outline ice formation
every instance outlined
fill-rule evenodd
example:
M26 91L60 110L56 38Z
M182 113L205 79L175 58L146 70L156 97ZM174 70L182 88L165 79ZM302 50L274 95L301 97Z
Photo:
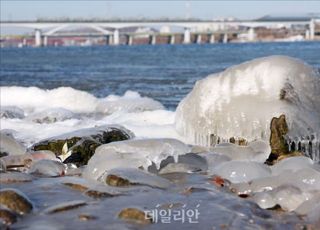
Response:
M220 142L227 142L231 138L235 138L236 141L243 137L248 141L259 139L269 140L270 134L270 123L272 118L285 114L289 129L287 137L288 142L294 142L292 150L297 149L302 150L315 158L319 157L320 111L320 77L316 70L299 60L283 56L272 56L253 60L227 69L223 72L211 75L204 79L197 82L192 90L180 103L177 109L175 123L178 132L186 137L188 143L203 145L214 145Z
M0 155L4 154L5 155L21 155L25 153L26 152L26 148L15 140L13 137L8 134L1 132L0 133L0 150L1 154Z
M43 160L40 160L31 165L31 167L28 172L31 174L35 174L52 177L60 176L64 175L66 170L66 166L62 163L58 161L56 161L45 159L41 159Z
M233 160L247 160L251 161L264 162L268 157L271 151L271 149L268 143L267 143L263 141L260 140L251 142L246 146L241 146L231 143L224 143L216 145L212 150L214 152L220 154L225 155L229 157Z
M271 171L267 166L257 162L234 161L228 161L221 164L215 168L214 173L234 183L248 182L254 179L266 177L268 177L271 175Z
M178 156L190 152L190 147L179 141L174 139L144 139L142 140L132 140L116 142L111 143L99 146L96 150L94 155L89 161L83 175L88 178L98 179L102 174L111 169L119 167L132 168L141 168L146 169L154 163L159 170L162 161L171 155L177 163Z

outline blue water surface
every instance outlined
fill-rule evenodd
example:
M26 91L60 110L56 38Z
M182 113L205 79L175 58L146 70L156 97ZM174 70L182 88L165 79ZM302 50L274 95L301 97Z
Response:
M104 97L110 94L116 94L121 95L128 90L136 91L143 95L160 101L169 109L174 109L182 98L192 89L195 81L213 73L221 71L228 67L254 58L272 55L286 55L300 59L320 69L320 42L296 42L294 43L258 43L236 44L178 45L148 45L126 46L64 47L29 48L1 48L1 86L36 86L41 88L50 89L62 86L68 86L91 93L98 97Z

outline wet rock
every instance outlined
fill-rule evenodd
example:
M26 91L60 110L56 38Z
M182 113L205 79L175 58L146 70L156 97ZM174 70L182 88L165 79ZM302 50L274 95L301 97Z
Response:
M75 201L72 201L63 203L56 205L50 207L45 210L44 209L44 213L49 214L59 213L60 212L67 211L81 207L86 205L88 204L84 201L79 200Z
M136 208L126 208L122 210L121 211L118 215L119 218L128 221L130 221L141 224L148 224L152 223L152 221L151 217L145 215L145 212L140 210Z
M1 222L6 225L10 225L16 222L17 220L17 215L9 210L5 209L0 209L0 222Z
M96 220L97 218L98 217L88 214L79 214L78 216L79 220L83 221Z
M3 189L1 190L0 191L0 204L5 207L21 215L31 212L32 208L33 210L33 206L32 204L26 196L21 192L15 189Z
M111 175L113 174L106 176L106 184L107 184L111 186L122 187L124 186L135 185L134 183L130 183L130 181L126 179L120 177L116 175Z
M85 196L86 195L93 198L98 199L102 198L113 197L114 195L109 193L95 190L89 190L85 192Z
M32 150L49 150L55 153L57 157L60 157L64 163L74 163L78 165L78 166L87 164L88 160L91 158L94 153L96 148L100 145L116 141L121 141L130 139L135 136L128 130L120 126L103 126L99 127L78 130L70 133L44 140L32 146Z
M58 161L43 159L44 160L40 160L31 165L31 168L29 169L29 173L38 175L52 177L56 177L65 175L66 167L64 164Z
M271 120L271 124L270 126L271 132L270 139L271 153L272 153L279 156L282 155L289 153L289 147L286 141L284 136L288 133L288 126L286 120L286 116L282 114L279 118L275 117Z
M157 188L166 188L170 186L170 182L167 180L163 178L153 174L144 171L139 169L129 168L117 168L110 170L103 175L102 176L99 180L103 181L109 185L112 186L118 186L118 187L134 185L144 185Z
M88 188L89 187L84 186L84 185L72 183L62 183L65 185L75 190L82 192L86 191Z
M245 139L240 137L241 138L237 138L231 137L229 140L230 143L236 144L242 146L246 146L248 143L249 142Z

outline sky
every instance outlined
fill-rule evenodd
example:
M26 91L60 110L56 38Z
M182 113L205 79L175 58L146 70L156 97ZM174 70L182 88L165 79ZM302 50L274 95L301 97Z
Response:
M281 1L277 0L269 1L180 1L106 1L102 0L98 1L70 1L58 0L54 1L46 0L31 1L27 0L0 0L1 7L0 16L1 21L10 20L35 20L41 18L48 18L52 19L57 18L105 18L105 19L118 17L119 18L159 18L163 17L176 18L186 18L191 17L203 19L216 19L220 18L233 17L241 19L253 19L261 17L265 15L304 15L308 13L320 13L320 1Z

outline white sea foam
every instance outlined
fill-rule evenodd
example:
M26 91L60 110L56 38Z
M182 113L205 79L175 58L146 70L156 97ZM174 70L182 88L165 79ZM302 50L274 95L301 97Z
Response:
M45 90L34 87L1 87L1 112L4 116L1 117L1 129L15 130L14 136L29 146L37 141L80 129L109 124L120 124L133 131L137 138L162 138L167 137L181 139L175 130L174 125L174 112L165 110L162 104L150 98L140 96L138 92L128 91L122 96L110 95L105 98L97 98L86 92L66 87L62 87L50 90Z

